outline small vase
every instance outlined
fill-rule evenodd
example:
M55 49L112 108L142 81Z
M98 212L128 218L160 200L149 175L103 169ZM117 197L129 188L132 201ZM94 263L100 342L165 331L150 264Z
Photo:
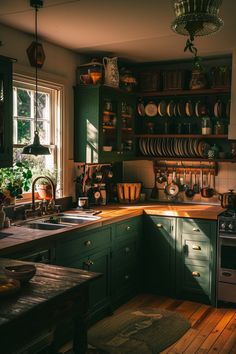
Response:
M0 229L3 229L4 228L5 218L5 212L3 208L3 205L0 205Z

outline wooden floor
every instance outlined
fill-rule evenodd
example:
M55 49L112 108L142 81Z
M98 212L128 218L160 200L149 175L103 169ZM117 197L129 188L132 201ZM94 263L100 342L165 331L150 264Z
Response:
M173 345L162 352L163 354L182 353L190 354L199 353L205 353L236 354L236 308L224 308L226 307L215 308L207 305L194 302L174 299L165 297L143 294L137 296L127 303L119 308L116 312L120 312L124 310L140 307L155 307L175 311L181 314L191 322L191 327L182 338Z

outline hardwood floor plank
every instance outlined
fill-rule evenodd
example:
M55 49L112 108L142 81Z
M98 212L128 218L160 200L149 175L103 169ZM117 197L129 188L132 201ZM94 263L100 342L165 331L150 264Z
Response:
M216 353L224 354L228 354L233 347L236 343L236 312L233 317L222 332L212 347L209 352L211 354ZM235 347L235 351L236 353L236 349Z
M230 310L226 312L223 317L213 329L206 339L201 345L198 350L197 353L208 352L214 344L216 340L217 340L224 329L233 317L235 313L235 311L234 310Z
M198 333L195 337L194 339L184 352L184 353L188 354L192 354L197 352L197 351L201 345L210 334L216 325L221 319L224 314L225 314L226 310L222 309L214 309L197 328L195 327L198 331Z

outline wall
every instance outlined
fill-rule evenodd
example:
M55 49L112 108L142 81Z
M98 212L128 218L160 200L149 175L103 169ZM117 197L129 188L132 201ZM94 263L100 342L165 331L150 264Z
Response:
M39 79L44 79L64 86L64 102L63 140L63 159L65 168L63 168L64 178L64 195L72 195L74 192L74 187L72 183L73 173L74 168L73 161L73 120L74 114L73 109L74 105L73 92L73 87L76 81L76 68L83 58L77 55L71 51L44 41L39 40L43 45L46 56L46 60L42 69L39 69ZM3 45L0 49L0 55L11 57L17 59L17 63L14 63L13 68L14 73L35 76L35 68L30 67L26 51L34 38L30 35L0 24L0 39L3 43Z
M154 178L153 165L152 161L144 160L140 161L130 161L124 162L124 175L123 182L142 182L144 190L146 193L147 197L150 197L151 191L154 185ZM236 190L236 163L219 163L219 170L215 180L215 186L216 192L221 193L227 192L229 188ZM218 196L217 195L212 198L203 198L197 193L193 199L185 198L184 193L180 193L178 201L185 202L195 202L215 204L219 204ZM159 194L159 199L163 201L168 201L168 200L163 190L164 185L158 184Z

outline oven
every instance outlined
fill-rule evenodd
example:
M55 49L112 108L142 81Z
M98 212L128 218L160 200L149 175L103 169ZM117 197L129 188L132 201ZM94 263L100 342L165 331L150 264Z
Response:
M217 269L217 300L227 302L236 303L236 212L226 211L219 218L219 223L218 246Z

